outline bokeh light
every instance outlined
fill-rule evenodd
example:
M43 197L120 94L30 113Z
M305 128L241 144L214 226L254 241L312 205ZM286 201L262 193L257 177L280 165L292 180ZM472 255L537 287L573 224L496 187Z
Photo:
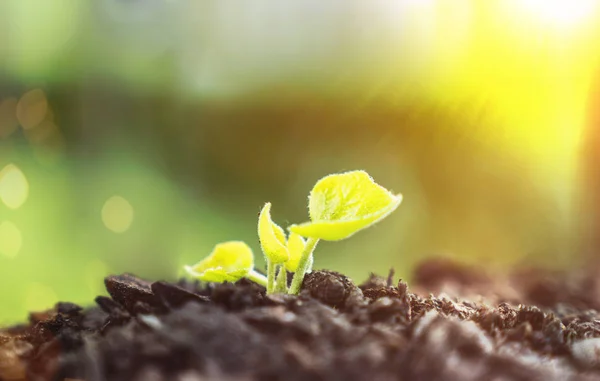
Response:
M17 105L16 114L18 121L25 130L33 128L42 122L47 115L48 107L48 103L44 92L40 89L34 89L24 94L19 101Z
M7 207L11 209L17 209L23 205L27 199L29 194L29 184L23 172L14 164L7 164L0 172L0 198Z
M102 220L106 228L116 233L125 233L130 227L134 218L134 210L131 204L127 200L120 196L112 196L104 203L101 214Z
M21 232L17 226L13 222L9 221L2 221L0 224L0 254L4 256L9 258L13 258L17 256L21 249L23 240Z

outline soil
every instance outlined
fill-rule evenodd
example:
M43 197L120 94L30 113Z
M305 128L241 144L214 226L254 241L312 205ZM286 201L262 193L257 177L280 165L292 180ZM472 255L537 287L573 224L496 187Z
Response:
M480 270L441 260L430 260L417 268L410 290L405 281L393 282L393 272L387 278L373 276L357 287L344 275L328 271L315 271L307 276L300 296L266 295L264 288L245 280L232 284L214 284L150 282L128 274L106 277L105 282L110 297L97 296L95 307L84 308L70 303L58 303L52 310L30 314L29 323L0 330L0 380L77 380L96 381L305 380L600 380L600 281L593 271L562 273L530 269L507 275L489 275Z

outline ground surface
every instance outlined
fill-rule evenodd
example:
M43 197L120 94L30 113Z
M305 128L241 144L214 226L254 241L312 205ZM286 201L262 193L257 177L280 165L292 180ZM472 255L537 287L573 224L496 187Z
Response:
M600 282L593 273L569 275L528 270L506 277L490 277L478 270L464 268L448 262L431 260L418 268L411 289L404 283L373 276L358 288L340 274L317 271L307 276L301 297L266 296L263 288L246 281L230 284L201 286L189 283L148 282L127 274L106 278L106 285L111 297L97 297L97 307L85 309L69 303L60 303L51 311L31 314L29 324L0 331L0 380L28 380L145 381L166 380L185 381L208 380L462 380L600 380L600 337Z

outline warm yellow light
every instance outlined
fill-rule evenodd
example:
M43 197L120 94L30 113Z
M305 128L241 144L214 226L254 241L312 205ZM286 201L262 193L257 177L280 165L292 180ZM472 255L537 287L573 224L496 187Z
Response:
M14 164L9 164L0 171L0 198L8 208L15 209L19 208L27 199L29 191L29 184L23 172Z
M113 196L106 201L102 209L101 215L104 225L110 230L116 233L122 233L128 230L133 222L134 214L133 208L127 200L120 196Z
M3 221L0 225L0 254L10 258L14 258L18 254L21 249L22 245L22 236L20 231L16 225L9 221Z
M523 6L533 14L539 16L540 20L551 24L558 27L569 27L574 26L586 20L589 20L597 8L598 0L518 0L517 3Z

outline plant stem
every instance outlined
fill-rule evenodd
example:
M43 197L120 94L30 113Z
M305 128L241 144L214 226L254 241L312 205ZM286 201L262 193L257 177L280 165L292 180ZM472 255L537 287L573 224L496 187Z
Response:
M299 292L305 275L308 270L309 265L310 261L309 260L312 256L314 250L319 240L318 238L308 238L306 242L305 248L299 261L298 268L293 278L292 283L288 291L289 294L297 295Z
M246 276L249 280L253 281L258 284L263 285L261 286L267 287L268 282L267 277L259 273L254 270L251 270Z
M280 265L279 268L274 291L278 293L286 293L287 291L287 273L286 269L284 265Z
M267 294L270 294L274 292L275 279L276 273L276 266L269 260L267 260Z

